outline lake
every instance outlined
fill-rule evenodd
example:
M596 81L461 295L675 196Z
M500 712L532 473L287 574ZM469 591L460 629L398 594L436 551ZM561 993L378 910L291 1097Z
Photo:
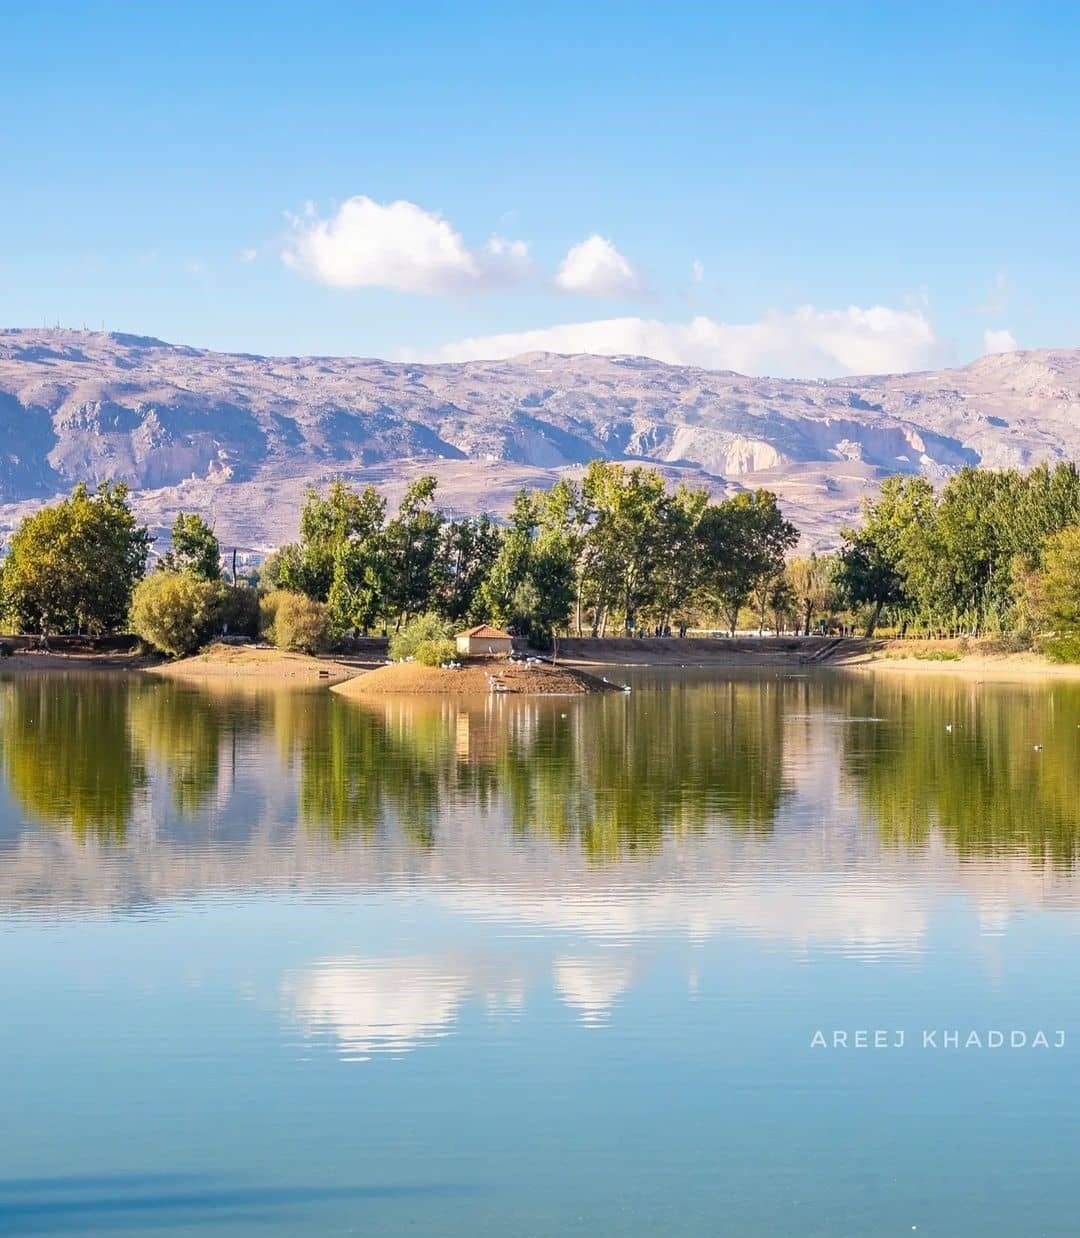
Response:
M985 1238L1076 1234L1080 996L1075 981L1080 929L1080 684L997 686L946 676L773 673L731 678L717 672L634 673L632 694L569 699L347 700L328 692L228 693L121 675L0 675L0 1233L13 1234L328 1236L673 1235L746 1238L906 1235Z

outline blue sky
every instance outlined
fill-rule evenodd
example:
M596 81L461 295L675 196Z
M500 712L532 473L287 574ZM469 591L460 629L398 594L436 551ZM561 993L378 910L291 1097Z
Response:
M1066 4L453 5L61 3L5 8L5 70L0 85L0 323L11 326L56 323L139 332L200 346L274 353L340 353L428 359L504 355L530 347L635 352L762 373L818 375L966 362L989 348L1080 345L1080 85L1080 8Z

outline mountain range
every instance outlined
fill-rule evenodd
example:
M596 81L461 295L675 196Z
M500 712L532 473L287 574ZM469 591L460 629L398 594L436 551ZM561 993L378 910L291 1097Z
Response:
M723 493L762 485L774 490L809 546L828 548L882 477L899 471L926 475L937 483L964 465L1028 467L1041 461L1080 457L1080 349L1030 351L987 356L963 368L923 373L816 380L756 378L626 356L528 354L508 360L429 365L343 357L269 357L211 352L140 336L57 329L0 329L0 530L81 480L118 479L130 484L138 514L159 531L182 509L210 515L224 544L261 552L294 536L304 491L338 477L381 486L393 500L411 478L428 471L438 476L440 503L451 510L504 512L520 485L546 485L599 457L657 466L670 478Z

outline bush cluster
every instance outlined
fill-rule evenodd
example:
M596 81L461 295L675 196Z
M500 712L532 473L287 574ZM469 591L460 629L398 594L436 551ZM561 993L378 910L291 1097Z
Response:
M389 656L394 660L413 658L427 665L438 665L453 658L455 651L450 624L432 611L417 616L405 624L391 638L389 644Z
M331 641L330 614L327 606L302 594L285 590L276 590L263 597L261 605L261 632L276 648L287 651L317 654L329 648Z
M256 591L248 587L230 588L218 582L198 579L186 573L159 571L145 577L135 586L129 613L129 625L133 633L152 648L173 657L186 656L196 651L216 634L255 636L257 629L258 602Z
M417 647L414 656L416 661L426 666L433 667L442 666L454 660L456 655L456 647L454 641L448 638L422 641Z

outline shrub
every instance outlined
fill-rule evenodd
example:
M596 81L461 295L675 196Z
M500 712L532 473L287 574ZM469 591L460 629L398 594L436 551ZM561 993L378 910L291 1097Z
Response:
M261 627L265 636L279 649L313 654L324 651L330 644L330 614L325 604L313 600L302 594L277 589L262 600L260 609Z
M260 599L256 590L245 585L235 587L219 586L220 591L215 608L215 629L233 635L254 638L258 635L260 627Z
M437 667L454 660L456 653L456 647L454 641L448 638L422 641L416 648L414 655L416 661L426 666Z
M429 613L418 616L408 622L389 640L389 656L396 661L412 657L419 657L419 647L427 643L446 642L450 647L450 658L454 652L451 626L436 614ZM443 657L443 661L450 659ZM431 665L437 663L425 663Z
M213 631L216 605L219 599L219 590L215 584L177 573L158 571L142 579L135 588L130 609L129 620L132 631L150 646L170 656L178 657L193 653L204 644Z
M1080 663L1080 633L1072 632L1044 638L1038 644L1039 651L1052 661L1062 663Z

